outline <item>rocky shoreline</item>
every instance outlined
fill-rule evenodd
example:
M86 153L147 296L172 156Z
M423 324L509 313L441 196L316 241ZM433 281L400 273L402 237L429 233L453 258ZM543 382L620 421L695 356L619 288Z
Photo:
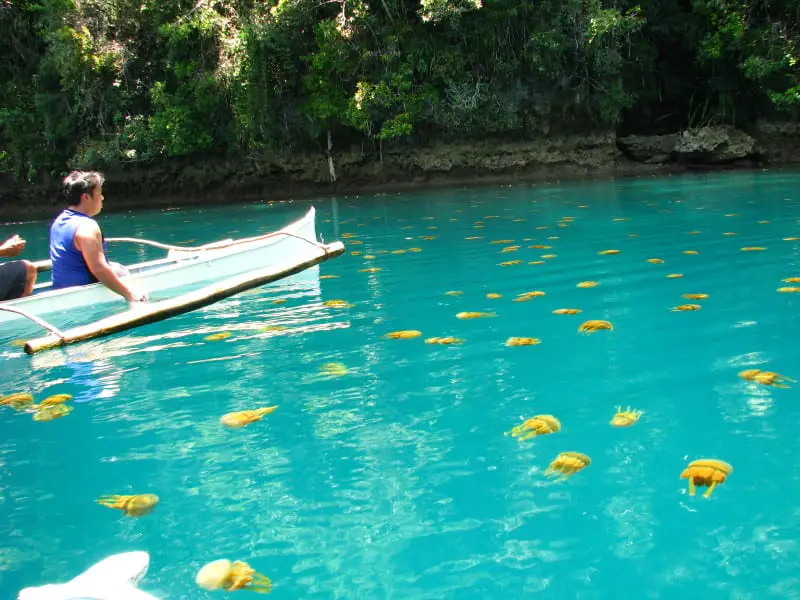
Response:
M667 135L617 137L613 132L512 142L489 141L406 148L384 148L383 153L364 153L361 148L332 152L337 181L332 181L327 155L285 155L266 153L250 157L195 160L178 159L151 163L128 163L105 172L108 179L105 189L109 211L205 204L218 204L266 199L281 200L419 189L432 187L483 184L497 182L544 181L643 176L699 170L800 166L800 123L761 123L747 132L728 126L701 127ZM59 180L54 177L51 182L23 186L0 179L0 221L53 217L62 203L58 195Z

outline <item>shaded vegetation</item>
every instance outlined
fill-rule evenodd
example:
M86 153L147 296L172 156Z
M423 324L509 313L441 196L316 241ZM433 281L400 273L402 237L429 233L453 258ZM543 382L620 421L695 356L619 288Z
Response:
M662 133L688 127L727 123L743 127L766 115L794 119L800 115L800 0L473 0L176 0L0 0L0 171L30 180L78 166L107 167L120 163L180 156L237 156L267 150L329 153L330 148L360 144L365 153L380 153L385 144L425 143L434 140L503 139L604 130L626 133Z

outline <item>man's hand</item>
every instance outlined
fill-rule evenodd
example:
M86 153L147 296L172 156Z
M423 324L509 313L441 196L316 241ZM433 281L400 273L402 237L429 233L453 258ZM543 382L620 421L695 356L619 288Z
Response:
M0 247L0 256L7 257L14 257L19 255L24 249L26 245L26 241L17 235L16 234L1 244Z

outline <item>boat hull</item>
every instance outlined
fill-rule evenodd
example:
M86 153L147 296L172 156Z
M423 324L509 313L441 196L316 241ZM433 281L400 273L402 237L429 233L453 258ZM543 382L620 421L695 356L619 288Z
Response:
M121 279L137 290L146 293L153 299L161 299L171 296L170 292L185 293L193 288L212 281L253 271L266 269L285 270L295 263L301 263L318 252L316 236L315 210L313 206L302 218L288 225L270 237L233 246L190 254L176 253L168 259L130 266L131 274ZM12 307L40 317L49 316L67 311L75 312L85 308L117 304L121 310L127 309L127 304L124 299L101 284L97 283L85 286L41 291L31 296L10 301L0 302L0 307ZM0 325L23 321L26 317L10 312L0 311Z

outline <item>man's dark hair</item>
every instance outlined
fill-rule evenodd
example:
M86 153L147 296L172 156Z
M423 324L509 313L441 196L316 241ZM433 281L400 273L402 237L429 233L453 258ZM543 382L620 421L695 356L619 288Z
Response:
M102 186L105 180L102 173L94 171L76 171L71 172L63 179L63 194L67 202L68 206L75 206L81 203L81 198L84 193L92 195L96 187Z

